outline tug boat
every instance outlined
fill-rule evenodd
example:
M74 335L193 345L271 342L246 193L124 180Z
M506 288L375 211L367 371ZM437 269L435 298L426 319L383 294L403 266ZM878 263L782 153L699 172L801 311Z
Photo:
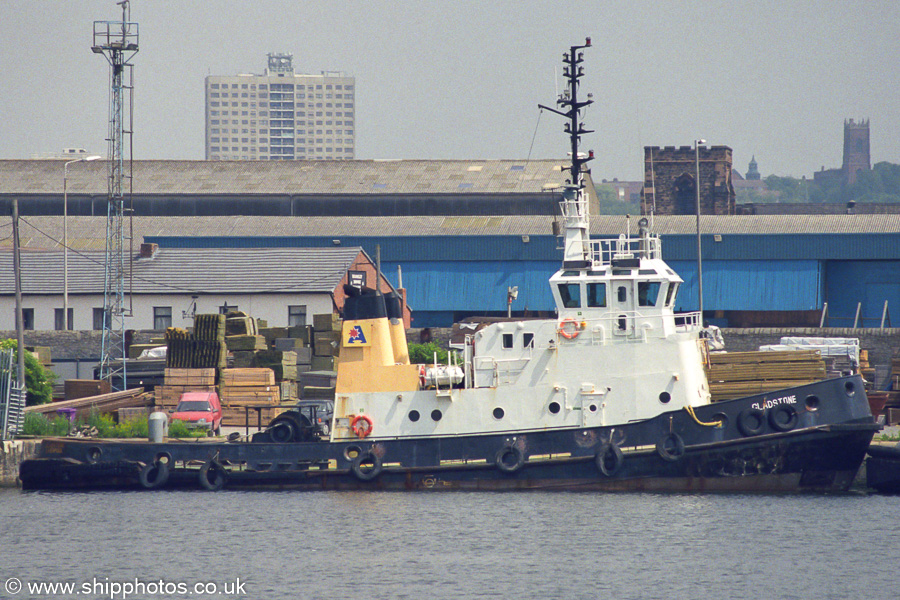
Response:
M626 491L836 492L849 489L878 427L871 414L860 376L843 377L764 394L712 403L704 367L708 354L700 313L675 314L674 305L682 280L663 260L661 242L642 218L635 236L629 231L613 239L591 240L583 173L593 155L579 153L580 137L586 133L578 113L593 101L577 99L585 41L564 55L568 88L550 111L566 117L572 152L561 208L563 251L561 268L548 279L558 312L555 319L496 322L466 337L459 365L411 364L397 296L350 287L344 308L334 408L329 428L312 430L309 417L296 411L279 416L265 431L230 442L150 442L55 439L42 442L42 457L23 463L19 475L25 489L132 486L150 489L186 485L212 490L224 487L289 487L303 489L492 490L530 489Z

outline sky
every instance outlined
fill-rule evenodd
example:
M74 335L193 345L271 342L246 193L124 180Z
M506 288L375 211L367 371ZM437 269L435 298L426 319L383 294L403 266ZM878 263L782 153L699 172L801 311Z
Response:
M562 53L590 36L593 46L585 52L583 92L592 92L596 103L585 111L585 124L596 132L583 138L583 149L594 149L593 179L640 180L644 146L691 146L696 139L733 148L735 168L744 173L753 155L762 174L800 177L841 165L844 119L870 119L872 161L900 163L900 1L847 2L784 0L604 0L484 0L348 1L326 0L131 0L131 20L140 24L140 50L134 58L134 159L204 159L204 76L263 72L268 52L291 52L297 72L341 71L356 78L356 159L488 159L565 158L567 147L562 118L537 109L539 102L553 107L561 82ZM0 56L4 73L0 87L0 159L31 158L75 147L106 155L110 68L103 56L91 53L93 21L121 20L121 10L113 0L1 0L0 5Z

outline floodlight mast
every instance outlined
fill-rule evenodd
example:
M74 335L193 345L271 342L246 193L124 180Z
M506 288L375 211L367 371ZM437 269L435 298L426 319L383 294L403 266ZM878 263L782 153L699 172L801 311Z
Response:
M94 21L92 52L104 55L111 67L110 90L108 152L108 206L106 240L105 279L100 377L109 380L112 390L127 390L125 339L125 293L126 259L124 240L124 197L125 179L131 179L130 160L127 174L124 148L126 135L131 149L133 72L129 61L138 51L139 28L137 23L129 21L130 13L129 0L122 0L116 4L122 7L122 21ZM126 110L129 126L125 129ZM125 82L126 70L129 81Z

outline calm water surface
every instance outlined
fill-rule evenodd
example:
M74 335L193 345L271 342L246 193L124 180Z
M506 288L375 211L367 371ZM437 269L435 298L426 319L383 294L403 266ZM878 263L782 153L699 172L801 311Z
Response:
M678 599L777 598L894 598L900 586L896 569L900 547L900 497L852 495L829 496L660 495L569 493L448 493L270 492L40 493L0 489L0 598L108 598L110 588L95 587L89 594L9 594L3 584L12 576L24 582L117 582L216 583L220 598L289 599L344 598L561 598L674 598ZM135 593L127 598L200 597L204 595Z

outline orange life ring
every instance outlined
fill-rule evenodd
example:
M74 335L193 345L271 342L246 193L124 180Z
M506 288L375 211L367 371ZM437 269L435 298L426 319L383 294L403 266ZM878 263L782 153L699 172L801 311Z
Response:
M558 331L560 335L567 339L574 339L579 335L581 331L579 323L575 319L567 318L560 322L558 327ZM574 326L571 331L567 330L565 326L570 323Z
M350 428L357 437L364 438L371 434L373 429L373 422L371 418L365 415L358 415L351 421ZM364 421L365 425L362 424Z
M420 365L419 370L419 376L420 386L423 388L427 387L426 386L426 370L424 365Z

